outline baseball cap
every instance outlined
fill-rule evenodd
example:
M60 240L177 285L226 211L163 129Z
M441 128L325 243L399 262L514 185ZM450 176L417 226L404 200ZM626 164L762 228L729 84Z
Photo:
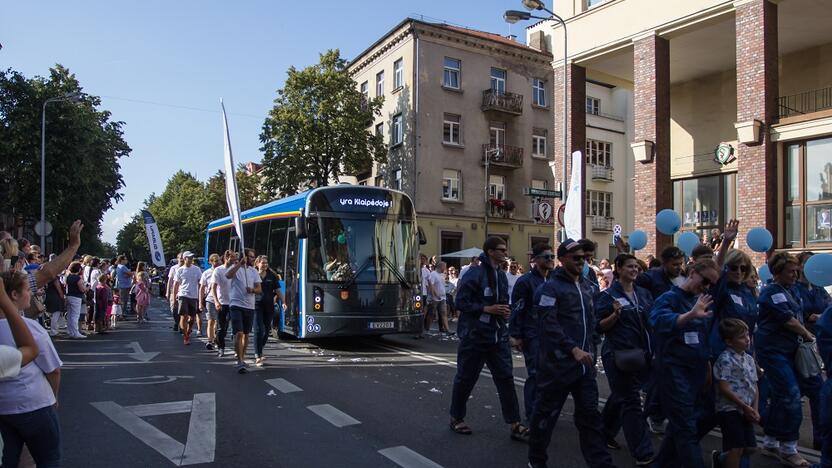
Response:
M190 257L194 257L195 255L195 254L189 251L185 251L182 255L183 258Z
M0 345L0 379L7 378L13 378L17 376L20 370L22 359L22 353L15 347L4 345Z
M558 246L557 253L557 257L562 257L574 251L582 249L582 245L578 242L570 238L564 241Z

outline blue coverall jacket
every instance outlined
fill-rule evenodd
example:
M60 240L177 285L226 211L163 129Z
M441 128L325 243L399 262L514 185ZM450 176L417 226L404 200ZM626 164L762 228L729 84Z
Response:
M620 283L616 279L610 287L596 296L595 305L595 311L597 326L597 332L605 335L602 351L602 355L610 354L614 351L640 348L652 355L652 346L649 329L649 313L653 304L653 298L647 289L638 286L634 286L633 301L626 295ZM607 332L603 332L600 327L600 321L611 315L613 310L613 302L619 302L622 306L619 318L615 325Z
M792 361L799 344L797 334L787 329L783 325L793 317L803 322L801 297L795 287L785 287L772 283L763 288L758 299L759 315L758 326L755 336L757 353L770 354L768 353L782 354Z
M638 276L636 280L636 285L645 288L650 292L654 300L669 290L673 287L673 282L667 275L662 267L658 267L656 268L650 269Z
M509 340L509 326L503 318L483 312L483 307L498 304L509 304L507 276L504 271L493 269L488 258L483 252L480 256L480 266L471 266L459 283L457 289L456 306L460 313L457 330L459 340L470 340L480 343L496 343Z
M724 319L731 318L741 319L748 327L750 336L753 337L758 322L758 312L757 299L750 288L743 284L735 284L727 281L727 275L723 273L718 283L712 290L714 302L712 308L714 313L710 333L709 342L711 350L711 357L714 361L727 347L719 334L719 322ZM748 351L753 354L753 348Z
M534 310L534 292L547 281L535 267L519 278L515 284L512 294L512 314L510 320L510 334L512 337L526 340L538 338L538 318Z
M794 284L794 289L798 292L801 298L803 309L803 323L809 323L809 317L813 314L821 315L832 302L832 298L824 288L812 285L811 286L798 282Z
M689 368L701 366L705 369L709 358L708 335L710 328L710 319L693 319L681 327L676 323L679 315L692 309L697 300L698 296L689 293L674 285L668 292L661 295L655 301L650 316L650 324L652 328L655 341L655 347L658 358L663 365L671 365Z

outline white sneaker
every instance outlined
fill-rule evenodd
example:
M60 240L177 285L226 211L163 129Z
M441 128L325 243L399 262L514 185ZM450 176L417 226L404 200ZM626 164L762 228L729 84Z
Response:
M70 338L77 339L86 339L87 337L86 335L80 334L78 335L73 336Z

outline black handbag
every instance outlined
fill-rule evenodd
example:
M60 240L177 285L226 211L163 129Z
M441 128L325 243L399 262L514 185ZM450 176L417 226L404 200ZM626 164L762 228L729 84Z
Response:
M647 365L647 354L644 349L640 348L633 348L635 349L617 350L613 351L613 356L615 365L621 372L634 373L643 370Z

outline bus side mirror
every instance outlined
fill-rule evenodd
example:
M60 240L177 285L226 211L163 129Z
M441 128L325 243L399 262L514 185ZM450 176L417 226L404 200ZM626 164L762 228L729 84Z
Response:
M421 226L419 226L417 231L419 240L419 245L426 245L427 243L427 239L424 231Z
M299 217L295 217L295 234L298 239L305 239L308 237L307 228L307 219L302 211Z

